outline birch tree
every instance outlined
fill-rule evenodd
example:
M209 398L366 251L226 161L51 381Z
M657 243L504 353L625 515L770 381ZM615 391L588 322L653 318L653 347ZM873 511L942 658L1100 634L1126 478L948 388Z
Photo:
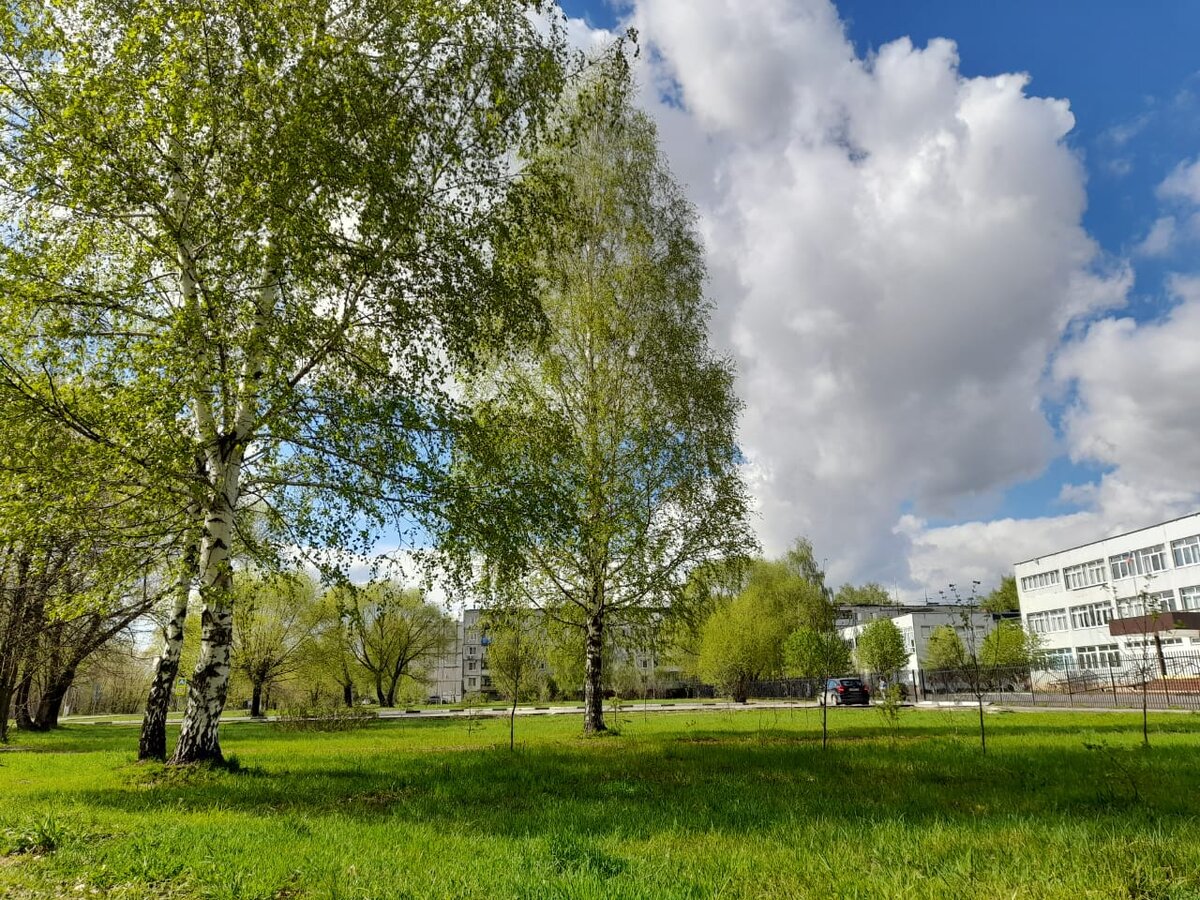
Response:
M496 252L516 226L505 198L510 188L512 151L531 136L560 89L562 53L557 33L541 30L529 14L539 3L507 0L468 5L452 0L391 4L362 0L189 0L165 5L141 0L81 0L68 5L16 0L0 14L0 200L7 238L0 250L0 375L4 390L109 454L111 484L171 487L179 519L178 598L164 632L154 696L169 697L188 596L200 612L201 642L174 761L220 760L218 729L228 687L232 633L232 546L244 511L254 505L279 543L362 551L381 522L416 523L431 510L440 466L458 426L447 387L449 374L539 329L537 306L514 256ZM80 399L98 392L106 401L101 411Z
M495 686L503 697L511 701L510 716L510 751L515 750L515 716L520 699L534 690L541 680L545 666L545 630L539 616L527 608L518 607L488 618L487 631L490 642L487 649L489 670Z
M683 600L688 571L707 561L742 554L750 543L735 434L739 403L733 391L733 366L709 347L704 261L693 212L659 151L654 125L631 104L633 86L622 46L598 60L561 111L551 138L529 163L528 197L553 197L556 212L545 232L531 231L519 249L535 270L549 333L537 351L497 361L483 376L470 382L481 439L460 444L457 463L473 503L480 486L492 500L453 521L497 524L444 536L448 544L480 550L501 590L584 635L586 732L604 731L602 666L606 630L618 625L648 625Z

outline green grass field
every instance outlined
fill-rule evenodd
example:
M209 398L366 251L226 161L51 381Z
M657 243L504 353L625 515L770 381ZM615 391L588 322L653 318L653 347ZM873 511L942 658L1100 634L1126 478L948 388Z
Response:
M518 752L509 753L505 721L378 722L358 731L324 734L281 731L267 724L226 727L222 743L241 771L173 770L133 763L135 728L78 725L50 735L18 736L0 764L0 897L241 898L542 897L1200 897L1200 715L1153 716L1152 749L1140 750L1139 717L1122 714L1010 713L989 715L989 754L980 757L972 712L905 711L894 729L874 710L832 710L832 746L821 751L817 710L628 714L620 736L582 740L577 717L518 720Z

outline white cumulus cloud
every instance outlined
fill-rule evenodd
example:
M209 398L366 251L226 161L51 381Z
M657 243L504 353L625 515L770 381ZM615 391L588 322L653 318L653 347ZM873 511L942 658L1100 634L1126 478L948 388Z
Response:
M638 0L631 17L647 50L649 95L668 154L701 209L717 313L717 340L735 354L747 407L741 439L751 461L764 545L775 553L797 535L809 535L830 558L833 579L922 580L920 517L984 514L1006 486L1036 475L1058 451L1042 408L1047 364L1071 319L1123 304L1129 272L1097 273L1098 248L1080 225L1086 199L1082 164L1065 142L1074 122L1067 101L1031 96L1021 72L974 79L961 76L954 42L939 39L919 48L903 37L866 58L855 52L830 2Z

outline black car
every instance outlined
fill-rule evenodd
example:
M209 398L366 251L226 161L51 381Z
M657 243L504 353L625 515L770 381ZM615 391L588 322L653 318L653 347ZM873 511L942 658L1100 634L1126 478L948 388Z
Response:
M870 691L861 679L852 677L828 679L825 690L819 699L820 704L847 705L870 705Z

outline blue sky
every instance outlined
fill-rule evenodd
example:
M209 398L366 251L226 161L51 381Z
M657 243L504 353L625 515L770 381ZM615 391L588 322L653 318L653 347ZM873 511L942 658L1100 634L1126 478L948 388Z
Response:
M768 552L800 533L812 537L838 580L877 578L911 592L970 576L994 580L1017 559L1200 508L1200 401L1191 400L1200 361L1200 284L1193 258L1200 241L1200 158L1200 4L1189 2L900 2L800 0L640 0L615 6L603 0L561 0L565 13L599 30L634 21L643 35L645 104L659 122L664 149L694 198L710 250L715 342L736 357L748 410L743 428ZM838 158L856 140L867 152Z
M1002 2L840 0L835 4L855 46L864 54L905 35L921 46L933 38L950 38L958 44L961 73L970 76L1022 71L1031 75L1030 93L1069 100L1076 122L1067 142L1084 159L1088 177L1088 205L1082 222L1108 253L1126 254L1146 235L1158 215L1155 188L1183 157L1200 152L1200 57L1195 50L1200 31L1200 4L1189 0L1159 0L1151 5L1119 0L1048 2L1044 0L1006 0ZM627 4L598 0L560 0L563 11L598 28L618 29ZM1154 315L1162 307L1162 276L1171 267L1155 262L1139 265L1135 289L1139 295L1136 316Z

